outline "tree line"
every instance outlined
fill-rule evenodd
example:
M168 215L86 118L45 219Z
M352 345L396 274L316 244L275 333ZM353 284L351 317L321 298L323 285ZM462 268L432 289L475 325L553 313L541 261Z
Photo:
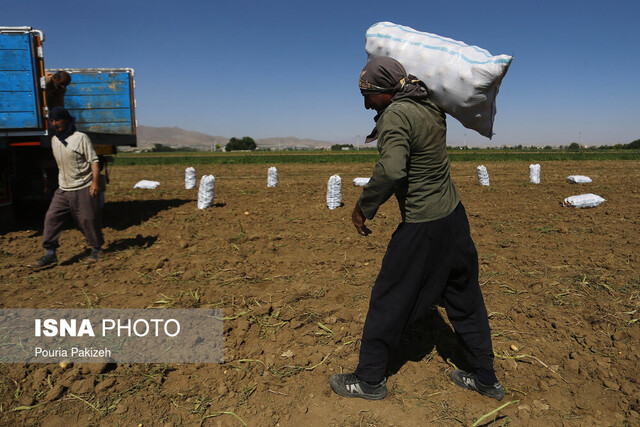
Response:
M225 146L225 151L229 152L230 151L252 151L256 150L257 146L255 142L251 137L246 136L240 139L234 137L230 138L229 142Z
M256 151L257 145L253 138L246 136L241 138L232 137L225 146L225 151ZM502 149L509 150L527 150L531 149L554 150L560 149L561 150L576 151L586 149L576 142L573 142L567 146L553 147L548 145L543 147L518 145L514 146L503 146ZM627 144L603 145L596 147L588 147L587 149L610 150L633 149L640 149L640 139ZM188 147L175 148L157 143L152 146L151 151L156 152L189 151L198 151L197 149ZM335 144L331 146L331 151L354 150L353 144ZM469 146L446 147L451 150L470 150ZM363 147L364 150L373 147ZM216 145L216 152L220 146Z

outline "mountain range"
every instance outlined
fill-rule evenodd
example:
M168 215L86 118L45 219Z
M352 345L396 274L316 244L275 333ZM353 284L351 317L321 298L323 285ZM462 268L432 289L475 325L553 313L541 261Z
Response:
M188 147L203 150L211 150L215 149L216 145L223 147L227 144L230 138L210 135L203 133L187 130L176 127L163 127L137 126L137 144L139 148L146 148L151 147L155 144L160 144L170 146L175 148L182 147ZM275 149L280 148L291 148L295 147L316 148L325 148L335 144L334 142L322 141L310 139L302 139L294 137L273 137L262 139L254 139L258 147ZM244 135L235 136L241 139Z

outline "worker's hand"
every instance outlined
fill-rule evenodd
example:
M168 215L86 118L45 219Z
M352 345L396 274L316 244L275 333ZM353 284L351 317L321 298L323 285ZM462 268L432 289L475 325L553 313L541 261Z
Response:
M97 197L99 194L99 187L98 183L94 181L91 185L89 189L90 195L92 197Z
M357 231L360 235L365 236L371 234L371 230L365 225L366 218L360 207L358 203L356 203L355 207L352 214L352 221Z

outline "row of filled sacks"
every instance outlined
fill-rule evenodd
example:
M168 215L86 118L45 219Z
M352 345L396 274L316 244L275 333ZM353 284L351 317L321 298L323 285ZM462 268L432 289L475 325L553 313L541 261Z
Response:
M562 204L564 206L582 208L587 208L596 207L606 200L600 196L592 193L588 193L586 194L576 195L565 198ZM482 165L477 167L477 172L479 184L485 186L489 186L490 184L488 171L484 165ZM536 184L540 184L540 171L541 169L539 164L531 164L529 169L530 175L530 182ZM592 182L591 178L581 175L571 175L566 178L569 183L583 184Z
M213 175L206 175L201 178L198 197L198 209L205 209L213 205L215 190L215 179ZM327 207L332 210L342 206L342 181L340 175L332 175L328 181L326 201ZM563 202L563 206L567 206L583 208L597 206L606 200L601 197L592 193L567 197ZM196 170L192 167L185 169L185 188L190 189L195 188L196 178ZM479 165L477 169L479 184L485 186L490 186L488 170L484 165ZM536 184L540 184L540 164L531 164L529 168L530 182ZM267 187L274 187L278 185L278 176L276 167L270 167L267 172ZM159 182L143 180L137 183L134 188L154 189L159 186ZM567 180L573 183L589 183L593 181L589 178L581 175L570 175ZM371 178L358 177L353 180L354 186L365 186Z
M196 185L196 172L195 168L190 167L185 170L185 189L194 189ZM273 167L270 167L267 172L267 187L276 187L278 184L278 175L277 168Z

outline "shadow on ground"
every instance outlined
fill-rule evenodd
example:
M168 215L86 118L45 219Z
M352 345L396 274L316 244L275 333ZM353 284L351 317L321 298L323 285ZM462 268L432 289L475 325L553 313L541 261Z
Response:
M153 245L158 238L158 236L143 236L139 234L135 238L121 239L116 240L112 242L105 248L104 247L104 252L112 252L121 251L133 248L147 248Z
M192 203L194 200L178 199L172 199L168 200L138 200L109 202L104 205L103 210L103 227L110 227L119 230L123 230L135 225L139 225L152 218L162 211L181 206L187 203Z
M409 361L417 362L428 356L435 349L443 360L449 360L460 369L471 369L465 357L463 347L454 331L444 320L437 309L433 307L427 314L424 319L417 322L408 327L402 336L399 349L390 359L387 372L389 376L396 374Z
M120 231L135 225L139 225L163 211L183 205L194 201L185 199L172 199L168 200L139 200L108 202L104 205L102 213L103 217L102 227L110 227ZM35 230L37 235L41 235L46 212L49 204L41 203L30 203L15 209L15 221L0 224L0 233L16 231ZM75 228L75 224L71 223L64 229ZM224 203L217 203L215 207L223 207Z

